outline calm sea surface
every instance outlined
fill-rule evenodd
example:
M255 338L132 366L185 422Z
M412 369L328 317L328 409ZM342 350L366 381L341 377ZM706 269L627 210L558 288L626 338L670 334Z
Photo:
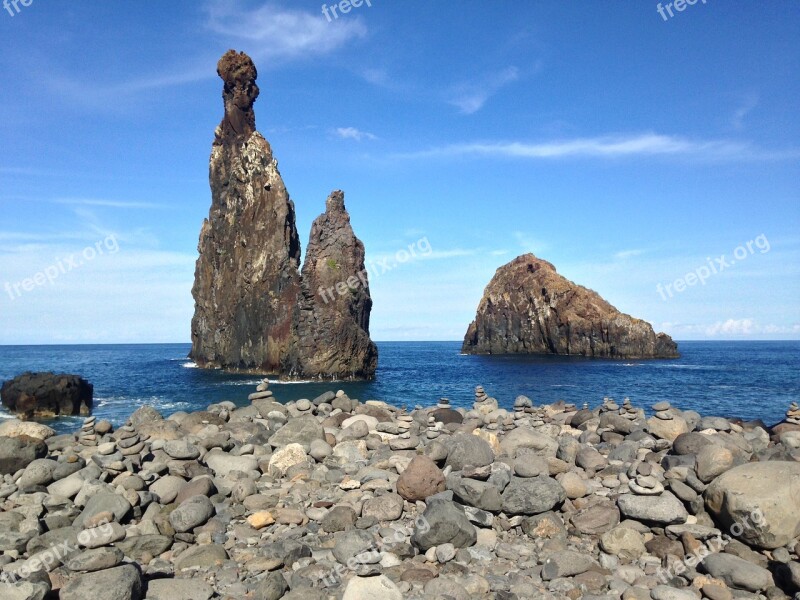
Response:
M380 358L376 380L368 383L277 383L271 387L279 401L312 398L326 390L344 389L350 396L361 400L378 399L399 406L430 405L444 395L456 406L471 406L475 384L480 384L504 406L510 408L516 395L525 394L538 403L565 401L596 406L606 395L619 400L629 396L634 404L648 407L659 400L668 400L680 408L697 410L703 414L763 419L769 425L782 419L790 402L800 400L800 342L679 342L682 359L665 361L616 361L562 357L505 356L461 356L459 342L378 342ZM95 385L95 415L120 424L138 407L151 403L166 415L179 410L199 410L212 403L228 399L242 406L260 378L198 369L187 358L189 344L159 345L39 346L0 346L0 382L27 370L64 372L82 375ZM74 430L82 420L70 417L50 424L61 432ZM0 408L0 418L11 418L9 414Z

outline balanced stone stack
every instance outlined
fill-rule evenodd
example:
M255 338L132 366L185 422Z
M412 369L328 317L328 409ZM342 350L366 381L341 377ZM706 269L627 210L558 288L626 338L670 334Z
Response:
M248 400L252 402L252 401L271 398L273 396L273 392L269 390L269 382L267 379L263 379L261 383L257 385L256 391L248 396Z
M95 425L96 419L93 415L85 419L78 435L78 439L81 445L88 447L93 446L97 446L97 436L95 430Z
M428 418L427 430L426 435L428 439L435 439L441 435L442 426L441 422L437 422L433 415L429 415ZM440 402L439 408L443 408Z
M630 399L626 397L623 401L623 405L619 411L619 415L624 418L631 420L635 420L640 417L640 412L636 408L632 406Z
M515 399L513 408L514 410L514 420L518 422L522 421L528 417L526 416L533 412L533 402L526 396L520 395Z
M473 410L477 411L480 414L487 414L495 410L497 410L498 406L496 399L489 397L485 392L483 386L477 386L475 389L475 400L473 404Z
M619 408L618 404L611 398L605 397L600 408L600 413L611 412L618 412Z
M432 439L426 435L434 407L409 413L380 401L359 402L342 391L282 404L269 395L241 406L223 401L193 413L177 412L166 418L149 406L139 409L116 432L94 425L95 445L84 445L79 438L88 432L60 436L36 423L0 423L0 598L82 600L219 600L237 598L284 600L435 599L586 600L789 600L800 591L800 435L726 419L694 419L673 408L673 420L650 419L626 401L614 412L597 409L574 412L563 402L531 408L543 424L537 428L508 410L455 410L464 422L446 424L434 418L439 435ZM689 431L671 439L651 423L685 422Z
M410 415L404 413L397 416L397 426L401 433L408 433L412 426L413 417Z
M797 402L792 402L789 409L786 414L786 421L789 423L800 425L800 408Z
M668 401L662 401L653 405L652 409L655 413L655 417L662 420L672 420L674 416L671 405Z

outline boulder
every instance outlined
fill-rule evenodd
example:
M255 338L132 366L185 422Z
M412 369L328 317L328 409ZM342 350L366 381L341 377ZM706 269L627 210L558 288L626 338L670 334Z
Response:
M47 455L47 445L40 439L23 435L21 436L8 437L4 436L0 437L0 475L13 474L20 470L25 468L35 460L43 458Z
M142 600L142 579L139 571L134 565L125 565L102 571L74 576L61 590L59 596L60 600Z
M4 382L0 391L3 405L10 411L26 419L91 414L93 403L93 385L78 375L26 372L9 381Z
M423 455L418 455L413 458L397 480L396 488L399 495L410 502L423 501L428 497L445 490L445 479L443 473L431 459Z
M398 494L389 493L366 500L363 504L362 513L362 517L373 517L379 522L394 521L398 519L402 516L404 507L404 499Z
M500 446L504 454L510 457L516 457L517 453L520 448L526 448L531 449L541 456L549 457L555 457L559 447L558 441L544 434L529 428L517 427L505 435L500 442Z
M20 421L13 419L0 423L0 436L5 437L19 437L23 436L42 440L46 440L55 435L55 431L51 428L41 423Z
M722 581L729 587L755 592L766 589L774 584L771 571L731 554L723 553L716 553L705 557L701 564L702 569L711 576Z
M229 559L227 552L223 546L218 544L206 544L208 545L191 546L179 555L175 561L175 569L178 571L194 567L201 568L219 566Z
M403 595L397 586L385 575L381 575L376 577L353 577L347 584L342 600L403 600Z
M800 534L800 512L797 499L800 495L800 462L769 461L744 464L727 471L711 482L704 494L706 509L733 535L753 546L765 549L773 549L787 544Z
M184 502L169 515L169 521L175 531L180 533L187 532L207 522L214 514L215 510L213 505L209 499L205 496L193 496Z
M451 542L456 548L463 548L474 545L477 539L477 534L475 528L470 522L463 509L452 501L437 498L430 500L422 516L415 521L414 531L412 535L412 543L424 552L432 547Z
M619 496L617 503L623 516L643 522L664 525L677 524L686 522L688 514L682 502L670 492L664 492L659 496L642 496L631 494L623 494Z
M461 470L466 466L480 467L488 465L493 462L495 457L491 447L486 441L476 435L460 433L453 436L447 441L448 447L448 454L445 465L457 471Z
M290 420L274 434L269 439L269 444L274 447L280 447L292 444L300 444L305 452L309 452L312 440L325 440L325 433L323 427L314 416L305 416L296 418Z
M534 515L546 512L562 504L567 497L564 488L555 480L546 475L533 478L526 478L512 477L511 481L502 493L502 511L511 515Z
M268 473L274 477L283 477L289 469L296 465L306 463L308 458L302 445L297 443L292 443L274 452L270 458L268 465Z

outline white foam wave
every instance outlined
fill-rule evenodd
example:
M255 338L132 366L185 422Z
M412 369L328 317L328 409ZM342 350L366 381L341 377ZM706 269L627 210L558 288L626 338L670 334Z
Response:
M194 362L190 362L192 361L184 363L181 366L184 368L197 368L197 364Z

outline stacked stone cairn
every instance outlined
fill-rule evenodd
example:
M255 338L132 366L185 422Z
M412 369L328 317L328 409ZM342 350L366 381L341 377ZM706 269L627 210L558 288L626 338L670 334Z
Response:
M786 422L789 423L800 425L800 407L797 402L792 402L789 409L786 414Z

